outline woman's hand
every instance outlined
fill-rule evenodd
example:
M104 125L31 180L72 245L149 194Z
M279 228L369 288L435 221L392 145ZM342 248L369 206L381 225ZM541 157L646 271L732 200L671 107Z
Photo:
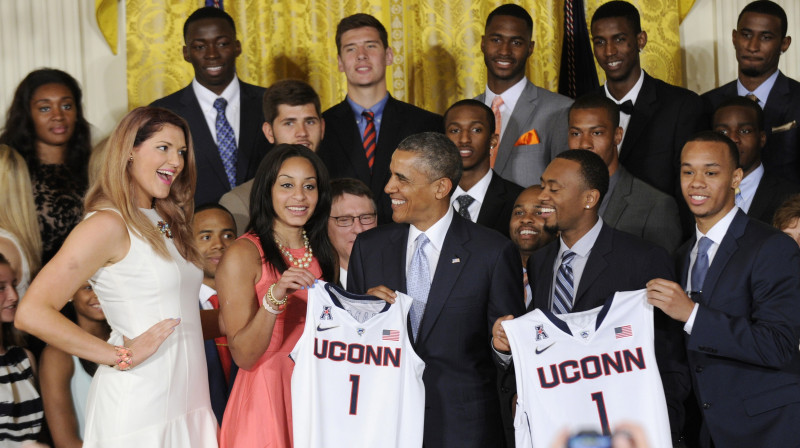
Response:
M155 324L146 331L133 339L123 337L124 342L124 346L130 349L133 355L133 368L142 363L154 354L167 337L173 333L176 326L180 323L181 319L166 319Z
M276 283L273 292L275 299L279 300L288 295L301 288L307 288L313 285L316 281L315 276L308 269L296 267L291 267L287 269Z

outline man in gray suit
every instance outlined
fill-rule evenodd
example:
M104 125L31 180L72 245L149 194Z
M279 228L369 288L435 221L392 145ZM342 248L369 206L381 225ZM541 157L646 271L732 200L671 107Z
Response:
M487 84L485 92L475 98L493 109L495 114L500 142L491 156L491 167L502 177L524 187L539 183L540 177L553 157L567 149L566 142L567 112L572 100L566 97L536 86L525 78L526 63L534 48L532 37L533 21L527 11L518 5L506 4L500 6L490 13L487 19L481 47L487 69Z
M593 151L603 159L609 170L609 190L600 205L599 213L605 223L614 228L640 237L674 253L683 239L677 205L674 199L634 176L619 163L617 148L622 138L623 131L619 124L619 108L615 102L601 94L593 93L577 99L569 111L569 120L568 143L570 149L587 149Z

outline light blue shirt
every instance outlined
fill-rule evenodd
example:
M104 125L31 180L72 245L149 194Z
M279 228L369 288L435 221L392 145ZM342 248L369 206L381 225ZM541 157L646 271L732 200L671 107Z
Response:
M748 212L753 200L754 196L762 178L764 173L764 169L763 164L759 164L759 166L755 169L741 181L739 188L740 192L736 196L736 205L746 213Z
M549 303L551 311L553 305L552 301L558 270L561 264L562 256L565 251L570 250L576 254L571 264L573 273L573 284L576 295L579 289L580 281L589 256L603 225L602 219L598 217L598 222L570 248L566 244L561 237L559 237L560 245L559 251L554 262L553 271L553 278L551 284ZM573 304L575 298L573 296Z
M359 134L361 137L363 142L364 133L367 125L367 121L362 114L365 111L373 112L374 116L373 121L376 132L376 143L379 136L383 112L389 96L388 91L382 100L368 108L366 108L356 103L347 95L346 100L353 111L356 122L359 130Z
M774 85L780 71L776 70L775 72L753 91L751 92L742 85L741 81L737 79L737 94L740 96L745 96L749 93L754 94L759 100L758 104L763 109L764 109L770 92Z

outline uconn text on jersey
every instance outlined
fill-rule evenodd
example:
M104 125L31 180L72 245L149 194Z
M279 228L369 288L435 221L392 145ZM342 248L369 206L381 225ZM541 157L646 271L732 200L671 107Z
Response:
M379 366L392 366L398 368L400 367L401 355L402 349L398 347L376 346L368 344L347 343L339 341L331 341L324 339L315 338L314 355L320 359L329 359L333 361L347 361L353 364L363 364Z
M549 365L552 379L548 380L543 366L537 368L539 380L542 388L553 388L562 383L566 384L575 383L582 379L592 379L608 375L625 373L633 371L635 366L639 370L646 370L644 354L641 347L637 347L634 353L628 349L613 352L613 354L606 353L584 357L580 360L567 360L560 363Z

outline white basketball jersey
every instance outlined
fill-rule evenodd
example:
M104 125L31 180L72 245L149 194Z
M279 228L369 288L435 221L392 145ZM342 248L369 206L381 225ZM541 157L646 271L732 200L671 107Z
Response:
M422 378L424 363L413 350L407 330L407 316L413 299L399 292L393 305L375 297L351 294L332 284L321 282L309 290L305 329L290 356L296 362L292 377L292 406L294 446L298 448L345 447L422 447L425 396Z
M619 292L603 306L589 311L560 315L537 309L519 318L502 323L509 340L515 366L518 397L514 425L517 448L550 447L558 432L565 428L572 432L588 430L609 434L618 422L631 421L643 426L652 448L672 447L666 402L655 356L653 307L646 302L645 290Z

